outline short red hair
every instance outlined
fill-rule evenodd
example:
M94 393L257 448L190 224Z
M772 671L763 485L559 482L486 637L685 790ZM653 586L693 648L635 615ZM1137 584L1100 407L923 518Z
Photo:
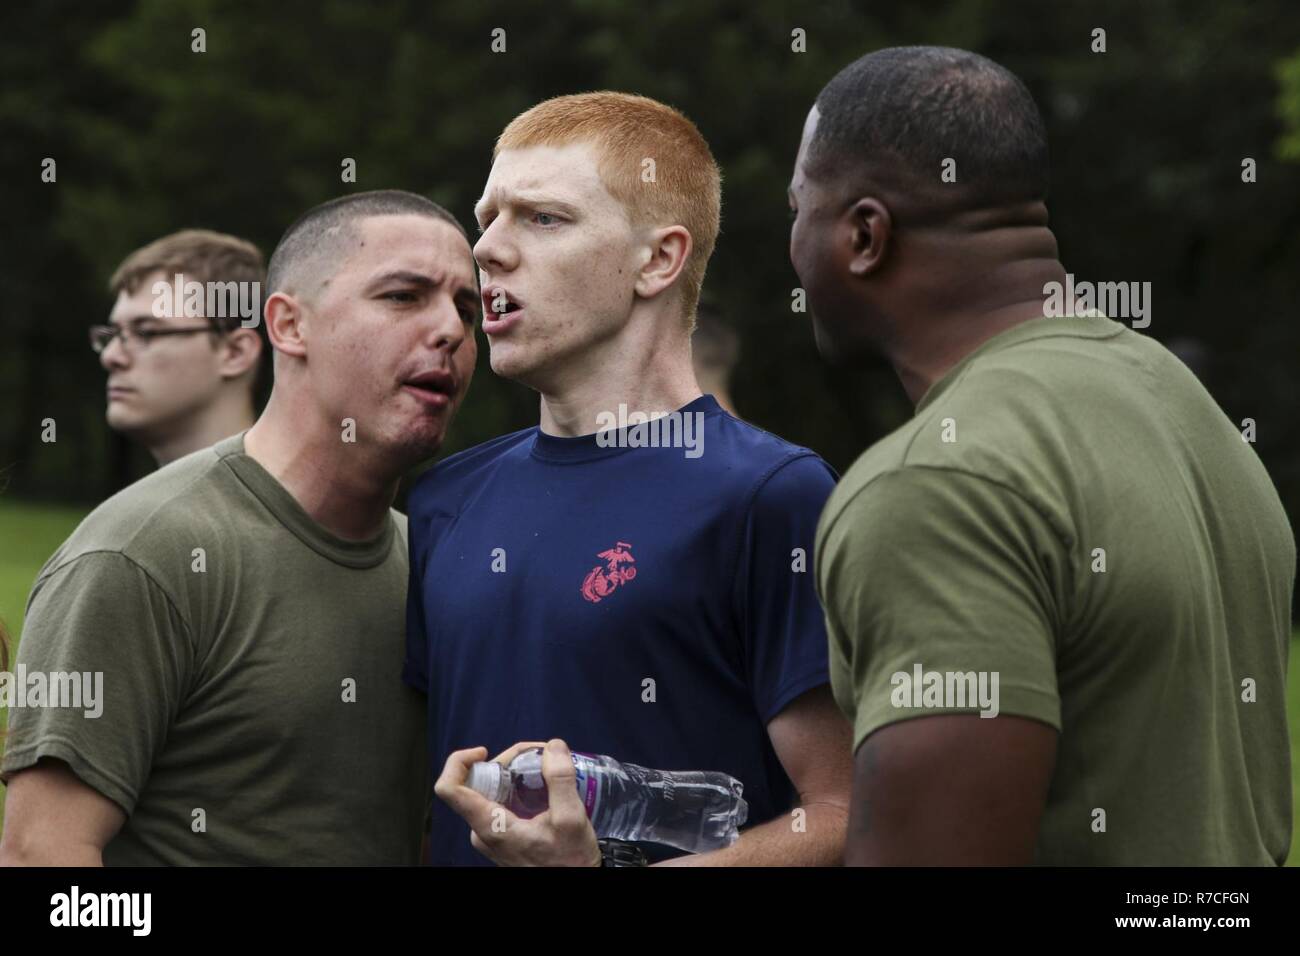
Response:
M514 118L497 139L493 159L504 150L541 146L560 147L578 143L593 143L599 155L598 170L605 188L627 208L631 221L637 225L681 225L689 231L694 246L682 273L683 300L687 322L693 322L707 264L715 245L720 226L721 174L707 143L695 125L678 110L646 97L609 90L556 97L543 102ZM654 160L654 182L643 180L644 159Z

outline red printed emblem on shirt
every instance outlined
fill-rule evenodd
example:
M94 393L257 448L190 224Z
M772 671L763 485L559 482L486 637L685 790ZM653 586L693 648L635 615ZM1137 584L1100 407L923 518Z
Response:
M597 557L604 559L606 563L604 567L597 566L589 572L583 582L581 589L582 596L589 602L598 603L604 598L609 596L620 585L628 583L636 577L635 559L630 552L631 544L619 541L615 547L599 553Z

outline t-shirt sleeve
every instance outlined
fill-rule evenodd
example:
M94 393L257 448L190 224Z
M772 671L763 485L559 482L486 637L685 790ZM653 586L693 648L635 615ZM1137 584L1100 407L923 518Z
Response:
M424 550L429 542L425 523L412 508L407 530L409 562L409 575L406 612L406 652L402 670L402 679L409 686L427 695L428 691L428 652L423 593Z
M23 706L11 706L0 777L7 783L11 775L47 756L64 761L81 780L131 814L188 688L194 662L193 642L187 624L159 585L136 563L118 552L92 552L75 558L40 578L30 599L14 669L15 678L25 678ZM80 683L80 706L70 706L72 681ZM44 685L44 702L34 695ZM55 701L54 684L61 686Z
M906 719L943 713L1011 714L1034 719L1062 728L1055 665L1055 639L1069 558L1065 545L1039 510L1014 491L970 473L911 466L879 476L852 497L827 525L818 558L818 586L826 611L837 699L854 724L854 749L875 729Z
M781 465L758 489L749 508L742 547L739 585L746 674L756 709L765 724L797 697L828 682L827 640L823 615L817 600L813 569L813 550L818 517L835 484L836 474L818 456L807 454Z

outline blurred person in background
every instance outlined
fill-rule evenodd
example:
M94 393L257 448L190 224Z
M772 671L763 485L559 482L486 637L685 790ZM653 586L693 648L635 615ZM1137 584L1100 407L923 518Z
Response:
M738 333L723 320L711 303L702 301L697 311L697 318L691 341L692 359L697 381L702 392L713 396L724 410L733 416L738 417L731 391L731 379L740 357L740 341Z
M113 273L108 289L117 296L107 324L92 326L89 340L107 374L107 421L110 427L145 447L160 467L250 427L256 416L257 397L270 371L261 320L261 291L267 277L262 255L254 244L236 237L206 230L189 229L165 236L131 253ZM183 291L191 282L221 292L230 289L248 303L253 320L244 319L234 307L221 309L226 315L208 314L212 296L204 294L202 314L191 308L175 309L176 298L172 293L178 278ZM165 283L168 291L154 290L157 283ZM243 322L255 320L255 327L244 327Z

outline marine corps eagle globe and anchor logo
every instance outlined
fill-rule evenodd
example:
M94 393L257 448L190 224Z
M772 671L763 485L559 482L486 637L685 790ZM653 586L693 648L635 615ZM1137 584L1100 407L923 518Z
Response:
M582 595L588 602L597 603L612 594L616 588L633 580L636 576L635 559L630 551L631 543L619 541L614 547L596 554L607 564L592 568L583 581L581 588Z

